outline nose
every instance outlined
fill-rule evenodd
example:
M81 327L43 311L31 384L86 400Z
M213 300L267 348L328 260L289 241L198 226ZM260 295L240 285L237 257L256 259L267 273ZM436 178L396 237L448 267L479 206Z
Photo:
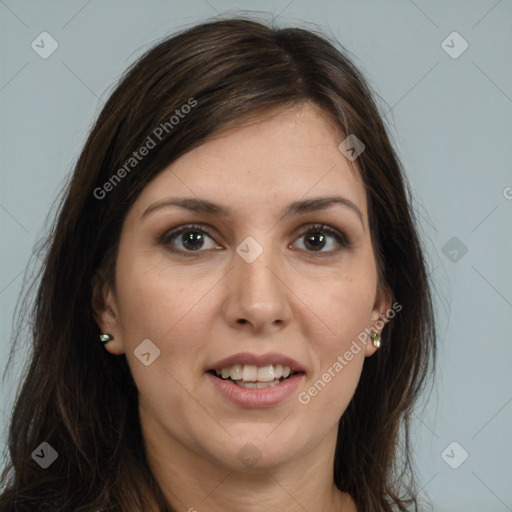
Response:
M282 263L280 264L279 256L273 252L270 242L265 245L262 253L253 261L249 263L237 253L233 253L233 267L226 277L226 296L223 310L227 323L232 327L238 329L242 328L257 332L266 331L271 334L281 329L290 322L291 314L291 308L289 302L291 291L287 285Z

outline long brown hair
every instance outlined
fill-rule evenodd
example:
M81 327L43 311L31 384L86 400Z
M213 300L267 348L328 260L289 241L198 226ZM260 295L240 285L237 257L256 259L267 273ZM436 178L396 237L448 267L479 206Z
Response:
M360 512L418 510L409 451L409 420L416 400L435 364L435 327L428 277L407 183L368 84L339 45L308 29L282 28L244 18L210 21L180 32L151 48L125 73L105 105L89 135L64 194L49 238L32 310L31 359L15 402L8 435L9 461L3 472L0 510L41 510L106 511L148 510L147 496L152 495L162 510L170 510L146 462L138 416L137 393L125 356L112 356L97 342L99 331L91 307L94 277L101 276L112 284L120 233L127 211L149 181L181 155L204 142L217 131L277 109L312 101L330 115L346 135L354 134L367 146L356 162L367 192L369 221L381 281L403 309L382 331L382 347L373 357L366 359L356 393L340 420L333 472L335 486L352 495ZM30 455L45 441L59 453L56 461L43 471ZM134 151L146 144L149 136L156 144L142 160L127 166ZM21 342L23 329L16 329L14 342ZM186 113L171 121L177 109Z

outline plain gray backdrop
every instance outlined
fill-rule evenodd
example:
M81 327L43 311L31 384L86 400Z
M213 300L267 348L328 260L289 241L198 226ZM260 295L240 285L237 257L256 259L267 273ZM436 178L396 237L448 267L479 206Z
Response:
M36 241L43 235L44 221L65 177L70 173L93 122L119 75L140 55L160 38L209 18L248 13L265 20L273 16L282 24L321 30L344 46L379 96L379 103L412 186L435 291L439 333L439 368L436 386L424 411L418 411L413 431L414 451L422 493L432 501L435 511L512 512L512 371L512 167L510 161L512 125L512 1L426 1L422 0L370 1L329 0L235 1L208 0L168 1L116 0L28 1L0 0L1 74L0 78L2 187L0 197L1 254L0 271L0 359L3 373L10 345L11 321L26 267ZM20 347L1 395L1 440L5 444L15 382L26 354Z

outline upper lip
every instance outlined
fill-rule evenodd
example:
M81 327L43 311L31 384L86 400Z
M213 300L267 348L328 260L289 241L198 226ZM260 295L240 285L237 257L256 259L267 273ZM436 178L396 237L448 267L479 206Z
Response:
M292 370L296 372L305 372L304 368L295 360L285 355L273 352L259 355L247 352L241 352L218 361L212 365L212 367L208 370L220 370L231 366L235 364L252 364L260 367L275 364L279 364L283 366L288 366Z

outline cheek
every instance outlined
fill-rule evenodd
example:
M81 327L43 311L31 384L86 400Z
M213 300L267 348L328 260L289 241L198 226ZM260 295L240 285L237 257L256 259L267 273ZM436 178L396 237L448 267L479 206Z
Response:
M357 387L365 358L365 345L358 337L369 325L369 320L374 301L376 281L371 274L344 276L330 282L329 286L318 294L315 304L323 327L320 331L308 333L315 363L305 389L298 397L298 401L306 408L308 418L315 418L321 415L326 427L334 425L342 415L353 396Z
M118 295L121 299L118 305L119 321L122 331L123 342L128 356L145 339L150 339L161 349L160 362L164 362L166 368L181 367L178 362L184 359L193 360L201 348L201 341L204 337L206 316L203 312L209 304L208 290L214 286L217 278L209 273L189 275L186 270L174 268L161 255L137 253L128 256L120 251L116 269Z
M332 274L329 279L322 280L322 284L315 293L309 292L305 301L320 321L309 323L310 329L307 335L309 339L314 362L314 367L310 377L306 383L306 390L298 397L299 403L306 407L310 418L323 415L326 425L334 425L343 413L351 399L358 384L365 357L365 338L359 337L370 325L370 317L374 305L377 282L376 268L372 253L368 251L347 266ZM318 329L312 329L312 325L322 326Z
M180 418L185 412L181 390L189 378L189 370L194 364L201 349L199 342L201 338L197 333L204 330L198 320L201 316L196 309L205 290L193 280L189 280L182 274L174 272L155 258L148 258L141 254L134 257L121 256L116 266L117 281L119 324L126 357L139 394L140 404L153 415L163 414L162 404L167 404ZM159 350L158 356L147 367L137 356L137 348L148 338Z
M370 317L375 301L377 281L377 274L373 258L362 256L356 264L333 273L329 278L322 280L321 285L317 287L315 292L311 291L310 283L304 282L304 290L309 286L309 291L304 295L308 297L304 301L318 318L316 325L321 326L319 331L310 332L310 339L315 342L323 363L327 362L325 358L335 359L338 354L343 354L360 333L370 326Z

